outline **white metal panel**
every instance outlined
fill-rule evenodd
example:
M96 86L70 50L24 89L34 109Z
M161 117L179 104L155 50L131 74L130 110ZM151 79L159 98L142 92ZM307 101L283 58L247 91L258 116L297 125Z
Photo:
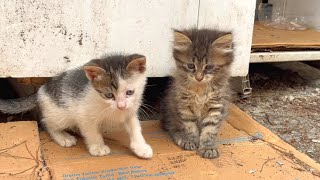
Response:
M233 63L232 72L231 72L233 76L246 76L248 72L252 39L253 26L254 20L255 8L256 0L205 0L200 0L199 17L198 27L216 28L220 30L226 30L233 31L234 35L235 49L235 62Z
M123 51L129 53L140 53L146 55L148 60L148 76L164 76L169 74L171 69L174 68L171 53L171 47L172 35L171 28L185 28L197 25L199 1L193 1L177 0L171 1L161 0L157 1L143 0L82 0L84 1L72 0L68 1L64 0L46 1L38 0L30 1L10 0L0 1L0 77L23 77L52 76L66 69L80 65L88 61L93 58L96 58L106 53Z
M199 27L216 27L222 29L230 29L235 31L237 49L235 62L233 68L232 75L237 76L245 75L248 69L249 49L251 43L254 7L254 0L241 1L229 0L224 1L212 0L200 0L200 11L198 15L199 1L193 1L177 0L173 1L125 0L113 0L107 1L103 0L67 1L62 0L50 1L43 1L39 0L31 1L8 0L0 2L0 77L10 76L15 77L52 76L68 68L78 66L105 53L115 52L140 53L146 55L148 59L148 76L162 76L169 75L174 66L171 54L172 28L185 28L197 26L199 14Z
M276 51L272 52L257 52L251 53L250 63L257 63L276 62L295 61L301 61L316 60L320 60L320 51Z

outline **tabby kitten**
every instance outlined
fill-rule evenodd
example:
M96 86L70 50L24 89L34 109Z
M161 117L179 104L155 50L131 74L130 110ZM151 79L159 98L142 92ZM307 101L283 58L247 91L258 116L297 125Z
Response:
M219 127L227 114L227 109L229 94L229 87L228 82L230 65L233 60L232 37L231 33L205 29L200 30L194 29L181 31L174 31L174 41L173 54L177 67L173 76L173 80L161 108L163 116L162 120L164 129L168 130L174 141L177 145L186 150L197 150L198 154L205 158L215 158L219 156L216 143L217 134Z
M37 94L26 98L6 101L0 99L0 111L7 113L17 113L27 111L39 105L42 116L42 120L53 140L61 146L68 147L75 145L78 140L66 131L75 129L79 130L84 140L91 155L98 156L103 156L110 153L110 149L104 142L102 133L109 124L119 124L124 126L130 137L130 148L136 155L142 158L151 158L153 154L151 147L146 143L141 131L141 127L138 118L138 111L146 82L145 68L146 64L146 60L144 56L135 54L130 56L114 55L92 60L86 64L80 69L75 69L67 71L55 77L40 88Z

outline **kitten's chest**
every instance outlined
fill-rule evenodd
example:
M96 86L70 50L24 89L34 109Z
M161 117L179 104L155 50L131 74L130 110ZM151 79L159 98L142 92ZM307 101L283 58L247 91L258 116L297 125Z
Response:
M190 118L194 118L199 119L206 117L209 111L210 104L213 103L213 99L217 96L217 92L211 91L204 91L200 93L199 90L197 93L193 91L189 90L187 90L180 94L182 95L178 99L180 106L186 113L186 115L189 114Z
M188 103L184 104L187 105L192 114L197 118L201 118L207 115L208 114L208 110L209 96L206 94L204 94L200 95L196 94L194 95L188 99Z
M201 95L195 95L193 99L195 100L193 100L195 104L199 107L199 106L203 106L207 103L208 99L208 96L205 94Z

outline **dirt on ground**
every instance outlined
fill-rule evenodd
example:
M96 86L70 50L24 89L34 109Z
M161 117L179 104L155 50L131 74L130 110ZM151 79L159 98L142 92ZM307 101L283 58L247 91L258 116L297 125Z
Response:
M315 73L311 74L307 74L308 77L302 75L309 72L301 72L290 70L290 68L286 70L280 69L277 65L269 64L252 64L250 68L250 80L253 91L251 97L246 99L241 99L237 96L235 96L235 104L240 108L251 116L257 121L269 129L280 137L285 141L315 160L320 164L320 80L320 76L315 77ZM310 67L313 72L317 68ZM297 67L303 64L296 63ZM307 70L305 67L303 71Z

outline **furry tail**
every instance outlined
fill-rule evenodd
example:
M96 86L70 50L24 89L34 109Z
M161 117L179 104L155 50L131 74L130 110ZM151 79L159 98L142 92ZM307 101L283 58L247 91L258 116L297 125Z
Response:
M29 111L36 107L37 105L37 95L35 94L28 97L18 98L20 99L5 100L1 100L0 98L0 111L4 113L11 114L15 114L24 112Z

